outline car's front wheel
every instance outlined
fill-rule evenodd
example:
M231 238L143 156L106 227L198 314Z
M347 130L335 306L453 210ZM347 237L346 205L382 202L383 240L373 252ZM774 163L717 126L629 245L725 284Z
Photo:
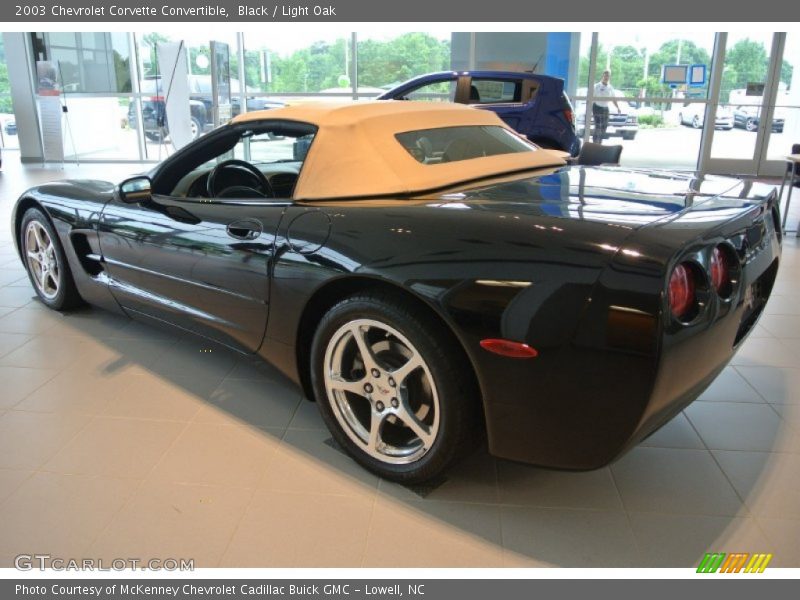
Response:
M698 116L695 115L692 120L691 124L693 128L698 129L702 128L702 124Z
M49 219L39 209L31 208L24 215L20 229L20 244L29 278L39 298L48 306L56 310L66 310L80 305L82 301L74 283L70 269L60 242Z
M312 347L312 380L317 402L325 423L338 443L360 464L384 478L403 483L417 483L435 478L448 468L472 444L479 405L470 366L460 349L455 346L440 323L403 302L380 294L365 294L345 299L331 309L322 320L316 332Z
M753 132L757 130L758 126L757 122L753 119L752 118L748 118L745 123L745 129L750 132Z

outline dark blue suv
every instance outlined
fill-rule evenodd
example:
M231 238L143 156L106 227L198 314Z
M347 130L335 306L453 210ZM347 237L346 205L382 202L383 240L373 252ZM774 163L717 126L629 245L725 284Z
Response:
M494 111L511 127L542 147L563 150L576 157L580 150L580 140L576 134L573 108L564 90L563 79L538 74L501 71L455 71L435 73L419 76L397 86L378 97L378 99L444 101L473 105L477 108Z

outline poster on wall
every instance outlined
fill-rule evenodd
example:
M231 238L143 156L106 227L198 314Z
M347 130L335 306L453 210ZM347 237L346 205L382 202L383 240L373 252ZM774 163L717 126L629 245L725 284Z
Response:
M63 111L61 99L61 93L58 86L58 73L56 64L50 61L37 61L36 65L37 81L37 99L44 160L60 162L64 160L64 151L62 123Z
M165 100L166 124L173 147L178 150L193 140L190 103L186 51L183 41L172 43L159 43L157 47L158 51L158 67L161 75L160 80L161 93Z
M230 55L229 44L212 40L210 44L211 54L211 70L212 96L214 104L214 126L216 127L229 121L232 117L231 94Z

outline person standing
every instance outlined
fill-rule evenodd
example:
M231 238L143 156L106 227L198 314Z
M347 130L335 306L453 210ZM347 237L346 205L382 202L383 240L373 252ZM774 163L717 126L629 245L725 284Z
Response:
M600 100L594 99L592 109L594 125L594 130L592 136L593 143L601 144L608 127L609 117L609 100ZM610 71L606 70L602 74L601 81L594 85L594 97L615 97L615 91L613 87L610 83ZM612 99L618 113L621 111L616 100Z

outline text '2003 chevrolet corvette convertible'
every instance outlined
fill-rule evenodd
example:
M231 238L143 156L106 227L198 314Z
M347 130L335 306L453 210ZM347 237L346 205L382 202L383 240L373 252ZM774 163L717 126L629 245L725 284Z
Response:
M308 104L247 113L180 150L148 173L117 184L101 181L62 181L34 187L20 197L12 219L19 252L42 302L60 311L84 301L143 320L166 322L269 361L302 386L308 398L315 400L334 438L363 466L391 480L416 483L439 475L486 433L490 451L496 456L558 468L591 469L605 465L669 420L712 382L754 326L767 301L777 273L781 242L775 189L737 180L605 167L567 166L559 155L522 140L493 113L460 106L387 101L349 105Z

